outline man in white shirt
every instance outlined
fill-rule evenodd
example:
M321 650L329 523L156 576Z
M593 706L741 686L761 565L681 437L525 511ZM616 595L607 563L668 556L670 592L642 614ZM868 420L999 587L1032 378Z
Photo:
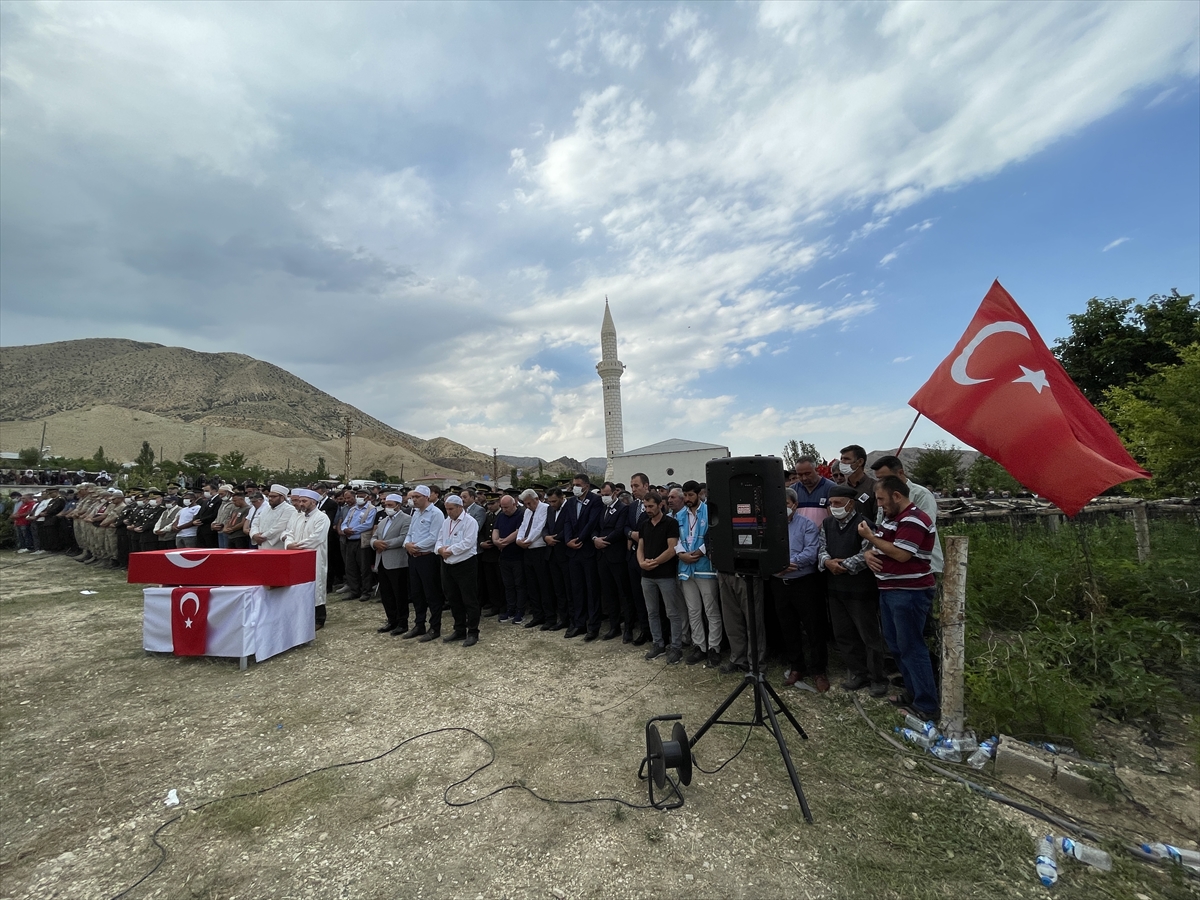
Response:
M528 628L543 626L543 630L550 630L557 620L556 601L549 565L550 548L544 539L544 534L549 506L540 500L536 491L529 487L519 494L519 501L525 508L522 521L517 530L516 545L524 550L523 563L527 610L523 627Z
M268 492L266 506L259 509L252 526L251 541L261 549L284 549L284 536L298 512L287 500L290 493L288 488L278 484L273 484Z
M283 549L307 549L316 551L315 590L315 623L318 630L324 627L326 617L326 580L328 561L328 544L329 520L325 513L316 508L322 497L315 491L298 487L290 493L296 513L292 518L283 536Z
M193 492L187 492L182 502L182 508L172 527L175 534L177 548L193 548L198 545L197 528L194 521L200 509L195 502L195 496Z
M465 513L461 496L451 493L445 499L447 513L441 527L435 551L442 560L442 586L454 619L454 632L443 639L446 643L462 641L464 647L474 646L478 642L480 614L480 605L477 590L477 555L478 525L473 517Z

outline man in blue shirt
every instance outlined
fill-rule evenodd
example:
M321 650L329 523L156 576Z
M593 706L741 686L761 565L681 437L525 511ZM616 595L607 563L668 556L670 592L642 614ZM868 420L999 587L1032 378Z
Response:
M825 596L822 576L817 569L819 546L819 529L811 520L802 514L796 489L785 490L788 514L789 564L771 580L777 615L780 621L788 662L785 684L798 686L805 675L813 676L816 692L828 692Z
M341 536L345 538L345 584L349 595L346 599L355 599L366 600L370 592L370 572L362 545L362 536L369 533L375 528L376 508L367 502L368 492L363 490L357 493L354 506L349 508L342 521L339 529Z
M420 642L431 642L440 636L443 601L440 580L440 557L434 552L445 516L430 500L431 492L428 486L420 485L408 494L414 508L409 527L408 539L404 545L409 557L409 596L414 608L415 626L402 637L406 639L418 638ZM428 631L426 627L427 611L429 624Z

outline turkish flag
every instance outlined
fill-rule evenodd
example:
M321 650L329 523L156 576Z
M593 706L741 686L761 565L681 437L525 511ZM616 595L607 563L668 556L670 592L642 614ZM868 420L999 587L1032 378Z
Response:
M956 347L909 402L912 407L956 437L998 462L1027 488L1051 500L1071 517L1093 498L1111 485L1151 476L1132 459L1110 425L1079 390L1011 296L995 281Z
M206 653L208 615L210 588L200 587L180 587L172 589L171 598L171 621L173 648L174 654L180 656L202 656Z

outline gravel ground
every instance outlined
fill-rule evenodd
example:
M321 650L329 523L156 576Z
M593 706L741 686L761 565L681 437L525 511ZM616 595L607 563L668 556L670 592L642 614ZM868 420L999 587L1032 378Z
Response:
M716 776L698 772L679 811L634 810L609 801L570 805L543 803L521 789L481 798L504 785L523 784L543 797L570 800L616 797L636 806L647 802L637 775L648 716L679 712L692 733L738 681L703 668L650 662L621 641L589 643L486 621L478 647L416 643L374 633L382 618L377 603L334 602L317 641L240 672L233 661L146 655L140 648L141 588L62 557L25 558L0 553L0 740L3 744L0 893L4 898L110 898L142 877L160 859L150 835L182 811L160 834L167 858L129 897L512 897L670 897L1035 896L1027 837L999 811L956 787L914 775L862 722L844 693L785 695L811 740L788 739L817 824L804 824L776 748L764 730L754 729L743 754ZM739 750L748 729L718 726L696 746L697 761L709 770ZM897 829L929 832L913 854L895 855ZM407 739L435 729L454 729L412 740L380 759L305 775L313 769L382 755ZM296 781L252 796L211 802L299 777ZM878 702L867 705L880 723L894 719ZM172 787L183 802L174 810L162 803ZM944 811L945 823L923 817L930 808ZM744 718L748 702L730 711Z

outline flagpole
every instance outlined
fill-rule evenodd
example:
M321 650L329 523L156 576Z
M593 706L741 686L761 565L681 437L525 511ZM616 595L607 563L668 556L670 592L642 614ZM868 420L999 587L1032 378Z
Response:
M896 451L894 455L898 456L903 449L917 422L921 418L921 414L919 411L917 414Z

